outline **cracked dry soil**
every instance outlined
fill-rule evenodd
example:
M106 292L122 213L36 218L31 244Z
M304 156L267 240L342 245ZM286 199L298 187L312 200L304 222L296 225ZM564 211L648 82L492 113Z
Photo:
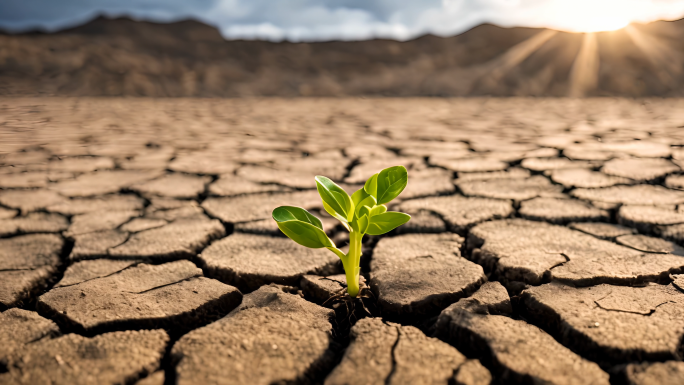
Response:
M684 100L565 99L215 99L0 98L0 384L448 384L684 384L684 112ZM362 262L363 278L370 288L365 309L352 317L328 299L345 286L341 265L331 252L301 248L280 234L269 213L282 204L305 207L322 218L326 231L340 248L346 245L345 231L323 211L312 177L326 174L352 193L373 172L397 164L409 168L409 186L391 208L412 214L411 222L384 237L367 237Z

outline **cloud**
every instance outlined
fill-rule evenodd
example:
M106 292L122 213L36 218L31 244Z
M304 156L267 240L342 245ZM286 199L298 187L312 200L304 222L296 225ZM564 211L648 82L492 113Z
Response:
M53 30L79 24L99 14L115 17L128 16L138 19L165 22L189 18L195 18L217 27L227 39L256 39L302 41L331 40L356 40L372 38L390 38L404 40L428 33L444 36L457 34L486 21L505 26L547 27L573 31L588 31L618 28L631 21L647 22L659 19L676 19L684 16L684 0L433 0L411 1L380 0L162 0L24 0L0 2L0 28L17 31L39 28Z
M115 16L131 16L136 18L164 22L174 21L209 12L218 4L217 0L196 0L190 1L176 0L26 0L9 1L0 1L0 28L12 31L22 31L36 29L52 31L80 24L99 15Z

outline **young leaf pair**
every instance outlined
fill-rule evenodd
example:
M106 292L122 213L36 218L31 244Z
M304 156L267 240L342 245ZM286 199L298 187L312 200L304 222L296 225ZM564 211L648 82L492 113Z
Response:
M398 212L388 212L385 205L398 196L406 187L408 180L407 170L402 166L395 166L383 170L369 178L363 187L349 196L346 191L325 176L315 176L317 189L322 199L324 208L330 215L339 220L350 233L349 252L345 254L334 245L324 232L321 221L301 207L281 206L275 209L272 215L281 231L290 238L301 245L311 248L327 248L336 254L342 261L346 276L349 296L356 297L359 291L360 260L362 245L362 239L365 234L376 235L384 234L409 221L410 215Z

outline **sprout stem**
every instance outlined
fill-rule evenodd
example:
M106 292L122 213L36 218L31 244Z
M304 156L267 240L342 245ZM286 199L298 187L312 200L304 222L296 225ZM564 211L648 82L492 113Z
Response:
M350 240L349 251L346 257L347 263L342 262L345 271L349 295L354 298L358 295L360 288L359 289L360 269L360 259L362 252L362 242L363 234L353 230L350 233Z
M349 251L346 255L336 247L326 247L331 251L337 255L341 259L346 276L347 286L347 291L352 298L355 298L358 294L360 290L359 284L360 276L360 260L362 253L362 239L364 234L358 232L352 229L350 232L350 240Z

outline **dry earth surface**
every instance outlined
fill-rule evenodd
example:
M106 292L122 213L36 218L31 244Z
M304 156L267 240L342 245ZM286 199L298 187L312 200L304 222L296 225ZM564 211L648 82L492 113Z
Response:
M684 172L684 100L603 99L210 99L0 98L0 384L191 384L196 383L247 384L684 384ZM354 309L327 300L346 285L338 259L329 251L304 249L281 235L269 215L280 204L303 206L320 216L329 235L342 248L347 242L344 231L323 211L312 176L326 174L351 192L378 169L399 164L409 168L409 185L392 208L412 214L412 220L393 233L365 240L362 275L372 294Z

